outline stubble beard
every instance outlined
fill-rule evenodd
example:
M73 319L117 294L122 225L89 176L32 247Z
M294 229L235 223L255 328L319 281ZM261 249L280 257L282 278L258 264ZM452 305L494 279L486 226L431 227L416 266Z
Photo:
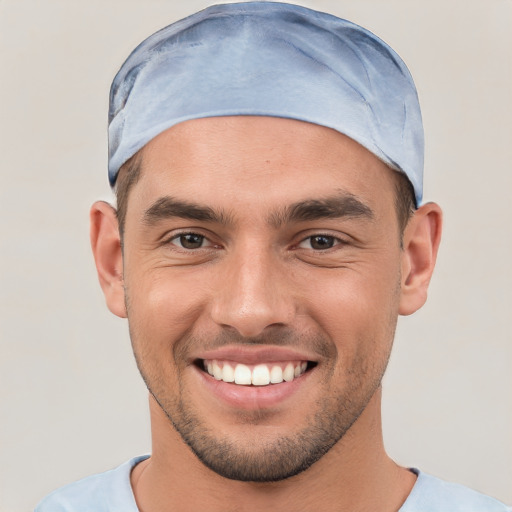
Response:
M292 434L264 440L258 436L258 427L264 420L264 413L255 413L250 420L247 416L241 417L249 432L242 442L211 428L192 406L178 371L179 392L172 397L168 393L169 388L161 378L147 371L134 346L134 352L139 370L151 394L183 440L202 463L216 473L228 479L251 482L276 482L292 477L308 469L341 440L361 414L379 387L387 364L387 357L368 368L368 358L362 354L355 362L343 389L335 394L326 377L334 371L334 357L331 369L323 370L326 375L325 394L323 399L315 403L315 412L307 412L301 419L305 426ZM305 411L296 411L299 417ZM133 334L130 327L130 332L133 345ZM328 342L323 340L327 348Z
M257 434L249 441L245 442L243 446L227 436L212 432L199 417L186 409L181 400L174 414L171 414L160 405L178 433L202 463L214 472L228 479L251 482L277 482L294 476L308 469L332 448L346 433L364 409L356 410L355 405L344 400L340 400L341 411L329 413L330 407L325 404L301 430L292 435L282 436L269 440L259 440ZM365 402L365 407L373 394ZM257 431L257 424L253 427Z

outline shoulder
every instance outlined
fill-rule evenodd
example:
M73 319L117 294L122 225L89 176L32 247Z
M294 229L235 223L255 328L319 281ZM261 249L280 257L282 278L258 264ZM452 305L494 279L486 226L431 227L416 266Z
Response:
M417 481L406 501L399 512L512 512L512 509L494 498L487 496L465 486L458 484L447 482L433 476L414 470L418 477Z
M143 460L148 456L140 456L132 459L114 469L88 477L58 489L47 496L37 505L35 512L107 512L121 510L125 512L138 512L130 483L130 474L133 467L139 462Z

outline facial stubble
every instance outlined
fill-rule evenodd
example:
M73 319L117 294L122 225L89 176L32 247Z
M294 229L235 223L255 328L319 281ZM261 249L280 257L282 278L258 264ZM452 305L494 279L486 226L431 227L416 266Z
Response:
M380 385L388 360L396 322L395 316L389 331L389 348L382 358L374 358L362 349L365 345L362 340L358 347L351 368L347 372L345 381L335 393L329 379L336 370L338 356L333 344L323 337L317 336L308 339L304 334L298 336L301 342L289 343L296 347L304 344L310 347L316 346L324 355L330 354L323 368L314 370L324 372L323 399L315 401L315 411L300 410L296 412L302 421L303 427L289 434L274 437L263 434L266 418L265 412L241 413L233 420L244 427L243 442L209 426L206 419L193 407L192 390L186 389L183 375L185 346L211 346L208 340L187 339L178 341L173 349L174 369L169 365L160 367L160 373L150 370L145 363L151 355L146 339L142 346L130 322L130 334L138 368L151 394L184 442L204 465L216 473L226 478L240 481L263 482L273 482L287 479L308 469L342 439L362 413ZM164 375L175 370L179 391L171 394ZM254 344L253 340L245 340L249 344ZM220 342L226 344L234 340ZM160 360L156 356L152 362Z

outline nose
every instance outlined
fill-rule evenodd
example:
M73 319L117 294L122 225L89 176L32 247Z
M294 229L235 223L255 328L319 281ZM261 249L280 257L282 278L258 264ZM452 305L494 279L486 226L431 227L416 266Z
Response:
M232 255L223 262L223 269L218 275L218 286L211 305L211 316L213 321L224 328L228 327L236 329L243 337L254 337L260 335L268 327L290 325L295 315L295 309L291 283L277 257L269 251L260 250L244 250Z

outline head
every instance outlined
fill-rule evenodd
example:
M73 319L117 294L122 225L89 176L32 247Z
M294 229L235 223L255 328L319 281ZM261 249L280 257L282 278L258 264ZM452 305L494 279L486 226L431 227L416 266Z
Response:
M380 383L389 357L398 315L414 313L424 303L440 237L440 209L432 203L413 208L421 193L421 180L410 154L418 139L416 107L408 105L414 119L403 119L404 105L390 113L383 128L378 118L397 98L368 107L352 104L346 90L336 98L346 114L325 121L333 109L295 97L282 116L282 104L270 104L268 72L251 85L249 76L229 94L210 82L207 116L202 103L187 119L167 112L167 123L159 123L157 134L146 128L150 115L130 106L145 85L162 84L162 54L189 51L173 44L174 37L186 41L187 22L138 47L146 58L134 52L113 86L110 175L117 179L118 212L102 202L92 207L91 236L100 281L111 312L128 319L135 358L152 397L153 418L158 438L175 431L206 466L226 478L254 481L276 481L301 473L345 441L348 431L362 446L375 429L379 416ZM328 27L337 34L348 58L360 40L363 53L344 70L371 96L378 82L358 67L363 57L376 68L388 69L395 82L409 91L401 100L410 102L410 78L397 55L362 28L295 6L258 3L226 8L242 19L247 48L251 48L252 24L265 15L279 28L293 20L286 30L308 44L324 42L325 33L316 32L313 39L302 30L309 25ZM192 75L196 67L207 75L219 65L228 76L227 87L233 82L228 63L233 63L233 40L216 47L217 63L208 71L210 51L191 56ZM207 50L226 21L216 8L188 22ZM273 39L270 61L291 47ZM152 68L146 53L151 47L159 50L159 66ZM230 103L256 98L253 112ZM296 70L283 70L285 83L298 79ZM143 130L136 136L133 113L138 113ZM189 88L188 67L179 83ZM147 108L159 117L163 111L157 104ZM246 54L238 56L237 64L246 62ZM280 96L283 104L294 94ZM334 89L332 83L320 95Z

